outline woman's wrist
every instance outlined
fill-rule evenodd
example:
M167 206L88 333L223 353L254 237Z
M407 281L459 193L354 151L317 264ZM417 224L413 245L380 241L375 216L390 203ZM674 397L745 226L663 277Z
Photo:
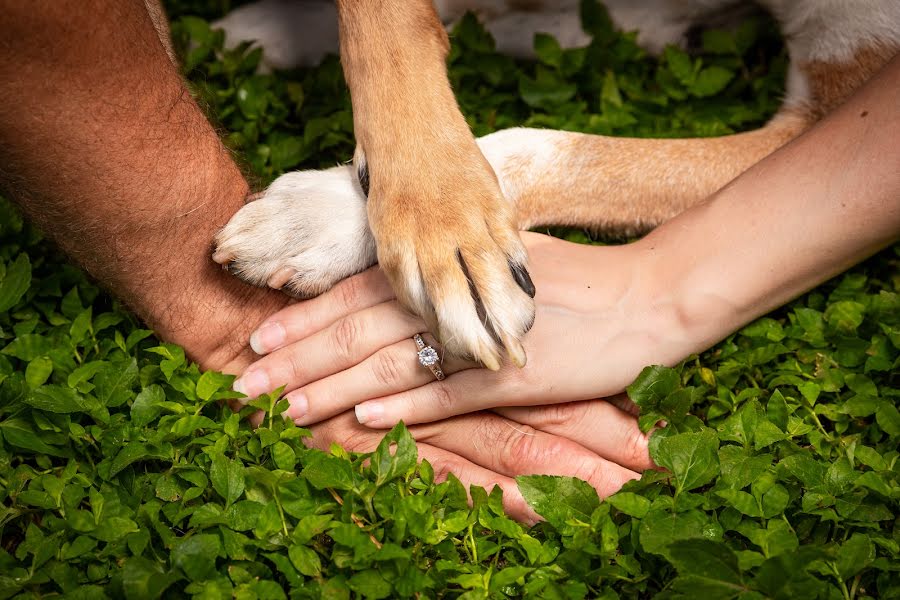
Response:
M633 244L633 252L640 272L642 307L635 312L635 319L642 324L654 341L644 346L647 355L645 363L674 365L694 353L701 352L727 336L742 325L746 309L722 276L715 261L705 261L702 252L690 253L691 259L686 258L684 244L690 244L692 235L656 236L655 232Z

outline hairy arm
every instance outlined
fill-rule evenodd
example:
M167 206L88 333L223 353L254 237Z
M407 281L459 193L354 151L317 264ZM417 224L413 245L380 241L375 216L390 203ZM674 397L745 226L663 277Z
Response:
M213 233L242 205L248 185L185 86L159 38L143 2L104 0L52 2L37 9L27 3L0 0L6 26L0 56L0 187L70 255L136 312L165 339L181 344L206 367L240 369L251 357L243 347L244 334L267 314L287 302L281 295L244 287L208 259Z

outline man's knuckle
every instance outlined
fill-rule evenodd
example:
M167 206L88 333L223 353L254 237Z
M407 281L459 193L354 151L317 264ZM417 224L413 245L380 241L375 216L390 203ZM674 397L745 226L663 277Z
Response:
M294 352L289 352L287 355L287 366L291 377L291 381L295 383L304 380L305 365L298 354Z
M451 387L444 382L437 382L432 385L432 396L436 404L445 415L453 414L456 407L456 396Z
M539 441L539 437L536 430L528 425L504 423L505 426L497 427L497 442L501 450L498 455L501 462L502 469L507 473L520 471L524 465L533 463L541 458L543 448Z
M627 464L636 466L642 469L651 468L652 466L649 455L648 442L647 436L638 429L635 428L627 433L625 442L626 456Z
M336 433L335 441L346 450L353 452L367 452L372 450L374 446L373 441L373 436L370 432L361 430L354 427L343 429L339 429Z
M574 471L573 476L589 483L595 488L599 490L604 490L608 489L610 478L609 466L603 462L595 459L584 459Z
M354 309L359 305L363 295L364 279L354 276L346 279L340 283L334 288L339 305L347 309Z
M578 407L573 403L562 403L547 406L542 408L541 413L541 421L543 425L550 426L563 426L575 423L576 413Z

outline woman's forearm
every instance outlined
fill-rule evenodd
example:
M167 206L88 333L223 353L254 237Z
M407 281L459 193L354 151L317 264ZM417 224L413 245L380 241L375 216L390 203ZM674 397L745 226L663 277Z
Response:
M702 350L747 322L779 306L880 250L900 237L900 72L900 55L846 103L801 137L764 159L704 203L666 223L636 244L646 256L661 287L660 301L673 308L690 339L682 350L684 354Z

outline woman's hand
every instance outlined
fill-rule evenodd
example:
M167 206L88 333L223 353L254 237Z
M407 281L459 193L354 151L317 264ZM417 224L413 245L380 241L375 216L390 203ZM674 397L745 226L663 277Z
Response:
M369 427L387 428L401 419L408 423L423 423L487 408L559 403L608 396L621 392L647 363L674 362L682 358L678 323L665 295L655 290L658 280L646 266L645 255L637 246L596 247L573 244L538 234L524 233L536 288L537 319L525 342L529 362L522 370L506 364L499 372L491 372L466 361L446 356L441 366L448 377L439 383L428 369L418 363L413 335L424 331L425 324L398 306L383 275L376 268L349 279L322 296L281 310L263 323L251 337L252 348L266 356L247 368L234 387L252 397L284 385L291 407L287 414L299 424L316 423L355 406L358 420Z

